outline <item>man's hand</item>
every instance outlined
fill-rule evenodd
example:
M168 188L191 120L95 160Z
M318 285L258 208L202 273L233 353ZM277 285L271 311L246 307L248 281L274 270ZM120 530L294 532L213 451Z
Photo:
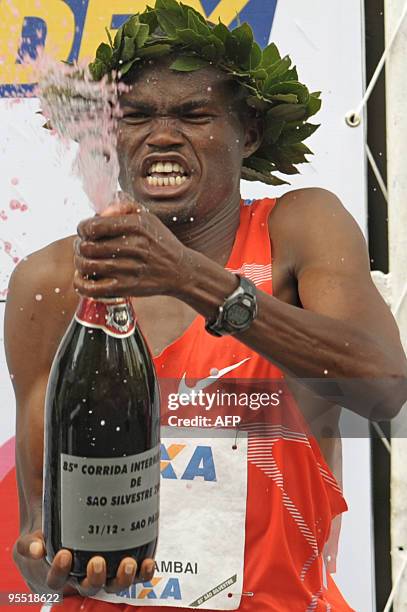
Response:
M75 269L74 288L81 294L89 297L175 295L182 284L182 279L187 277L185 269L189 259L186 255L189 251L157 217L130 199L121 198L120 202L111 206L101 216L88 219L80 223L78 227L79 238L75 245Z
M63 592L67 595L78 593L84 597L94 595L103 588L107 593L117 593L130 587L131 583L151 580L154 573L154 560L148 559L143 561L140 572L137 573L137 563L132 557L123 558L118 568L115 578L106 581L106 560L100 556L93 557L87 564L87 575L81 582L69 575L72 563L72 553L68 550L62 549L56 554L51 566L45 561L46 550L42 532L38 530L29 534L23 535L17 540L15 548L17 553L31 562L29 585L33 588L43 592L52 591Z

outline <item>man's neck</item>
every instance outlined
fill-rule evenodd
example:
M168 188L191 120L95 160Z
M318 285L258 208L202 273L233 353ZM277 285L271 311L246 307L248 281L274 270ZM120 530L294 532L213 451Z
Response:
M210 218L206 218L199 221L197 220L188 225L170 228L180 241L186 246L205 255L222 266L226 264L230 256L239 224L240 216L240 207L241 195L237 194L218 209Z

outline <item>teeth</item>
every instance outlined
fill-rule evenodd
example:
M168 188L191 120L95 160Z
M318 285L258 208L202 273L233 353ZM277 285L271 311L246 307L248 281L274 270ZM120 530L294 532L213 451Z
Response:
M175 176L167 177L147 176L147 181L149 185L156 186L178 186L184 184L187 180L186 176L182 176L173 177Z
M162 163L163 162L158 162L152 164L149 170L149 174L158 173L170 173L175 172L186 173L184 167L177 163L168 162Z

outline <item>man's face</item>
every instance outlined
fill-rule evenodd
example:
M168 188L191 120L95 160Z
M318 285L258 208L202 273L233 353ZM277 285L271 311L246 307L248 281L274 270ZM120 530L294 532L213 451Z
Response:
M121 97L123 117L120 123L118 149L121 170L120 181L122 188L147 207L167 224L171 224L174 218L179 222L186 223L208 217L217 209L233 198L238 200L242 158L248 155L248 137L236 110L236 102L231 94L231 88L224 73L210 67L191 73L182 73L169 70L167 60L146 67L141 71L130 91Z

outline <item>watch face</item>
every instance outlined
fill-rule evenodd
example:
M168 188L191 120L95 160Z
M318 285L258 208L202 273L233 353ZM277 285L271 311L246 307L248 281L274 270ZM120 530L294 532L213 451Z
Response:
M249 310L245 307L238 303L232 305L227 309L226 318L227 322L232 325L241 326L246 324L251 319L251 315Z

